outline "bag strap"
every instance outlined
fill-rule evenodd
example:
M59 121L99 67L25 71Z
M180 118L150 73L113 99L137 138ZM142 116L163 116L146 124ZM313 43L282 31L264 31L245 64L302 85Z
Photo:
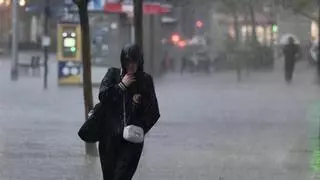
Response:
M126 110L126 103L125 98L125 94L123 94L123 116L124 126L127 126Z
M124 92L122 96L123 110L123 119L124 127L127 126L126 110L126 101L125 94ZM121 82L121 77L122 71L120 68L120 75L119 73L120 79Z

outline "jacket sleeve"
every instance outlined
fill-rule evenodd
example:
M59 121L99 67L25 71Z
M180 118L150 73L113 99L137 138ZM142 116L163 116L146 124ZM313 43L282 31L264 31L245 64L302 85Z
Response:
M151 76L148 76L147 81L148 85L145 100L146 101L143 106L142 114L141 119L144 124L144 129L146 135L149 131L156 123L160 117L159 106L158 108L158 103L155 91L154 86L153 80Z
M99 93L98 97L100 101L101 102L116 101L122 94L126 89L125 85L121 82L120 83L116 81L116 72L117 72L114 68L110 68L104 77L102 81L99 89Z

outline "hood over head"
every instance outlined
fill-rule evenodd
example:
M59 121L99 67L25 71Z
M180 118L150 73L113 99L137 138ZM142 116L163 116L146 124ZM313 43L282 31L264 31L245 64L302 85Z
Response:
M122 49L120 57L122 72L122 74L125 74L127 72L125 67L128 62L136 62L138 65L137 73L140 73L144 71L143 68L144 61L143 57L143 53L140 47L136 44L128 44Z

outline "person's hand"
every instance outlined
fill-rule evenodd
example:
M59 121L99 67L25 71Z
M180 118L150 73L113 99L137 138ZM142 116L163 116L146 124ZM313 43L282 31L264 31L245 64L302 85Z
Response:
M133 97L133 101L135 104L139 104L141 100L141 95L139 94L135 94Z
M122 82L126 87L129 87L132 83L136 81L135 76L134 78L133 74L127 74L123 77Z

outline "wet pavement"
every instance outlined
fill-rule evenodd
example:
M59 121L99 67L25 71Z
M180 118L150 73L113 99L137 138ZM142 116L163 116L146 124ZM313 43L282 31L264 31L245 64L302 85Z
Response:
M170 74L156 80L156 87L162 116L157 125L147 137L145 149L135 179L140 180L268 180L300 180L308 179L312 174L309 163L309 159L311 155L309 143L310 135L309 128L313 126L308 119L308 112L319 99L319 89L314 83L313 70L302 65L298 70L291 85L286 85L283 81L283 73L279 70L272 72L253 72L240 83L236 82L235 72L218 73L207 76L199 74L181 76L176 74ZM49 90L43 91L42 86L42 79L34 77L21 77L18 82L11 82L9 76L9 63L2 61L0 67L0 180L101 180L100 166L98 159L84 156L84 143L77 137L77 131L84 119L82 89L78 87L57 87L55 61L51 62L50 68ZM94 89L95 97L98 89Z

